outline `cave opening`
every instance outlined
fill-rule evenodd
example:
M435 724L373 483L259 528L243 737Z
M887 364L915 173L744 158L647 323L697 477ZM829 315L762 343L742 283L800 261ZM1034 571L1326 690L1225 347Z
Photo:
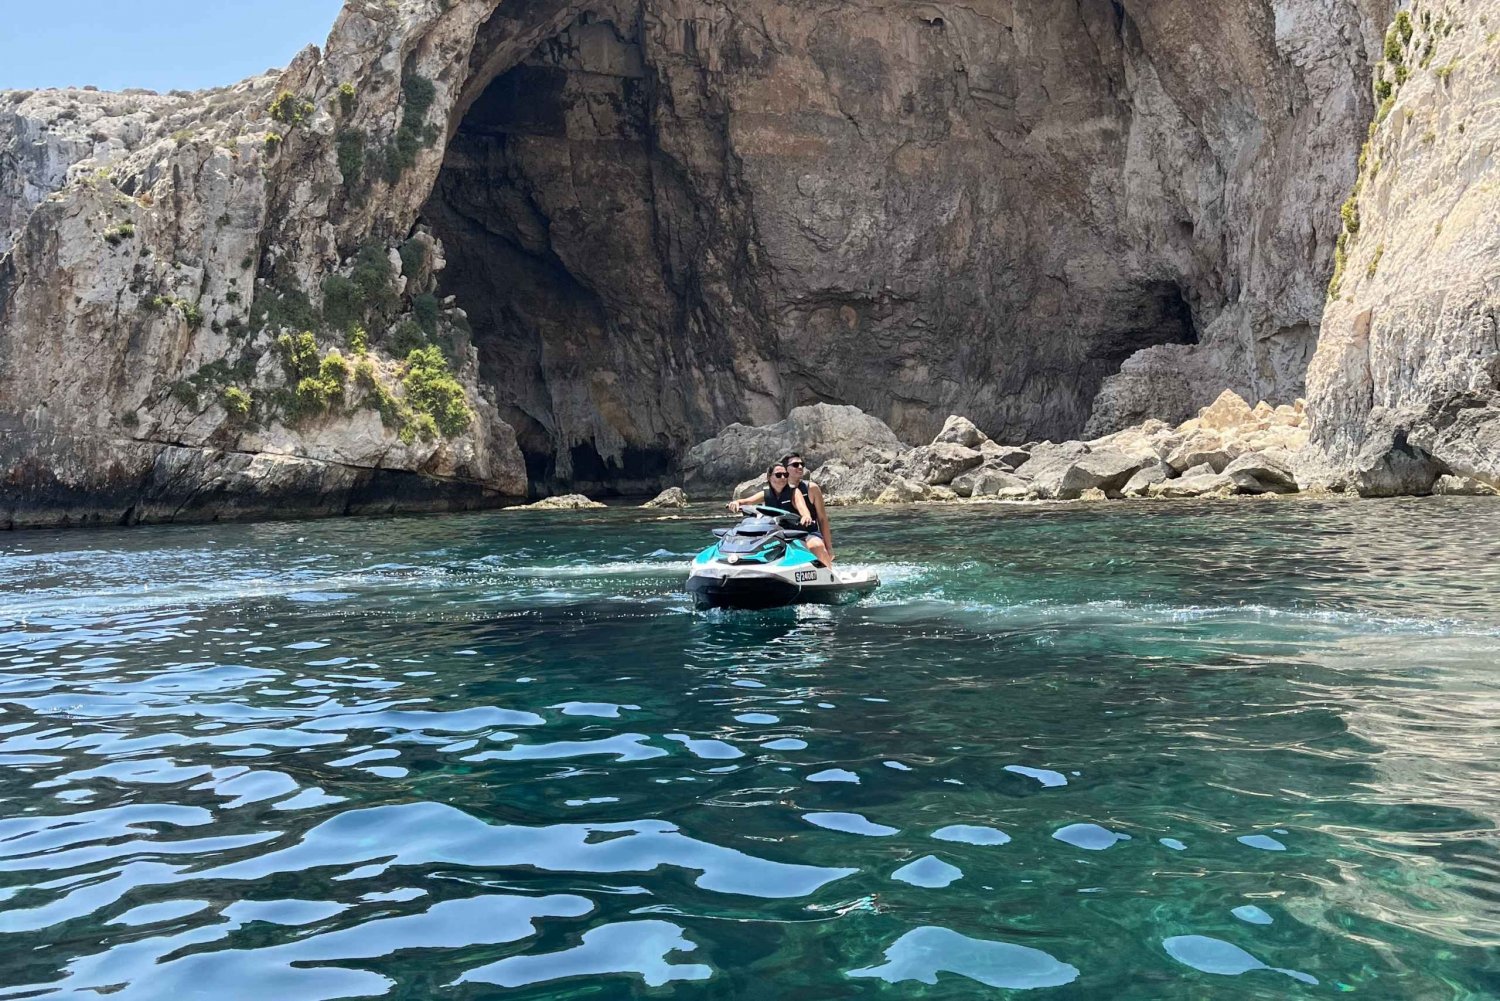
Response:
M442 240L447 263L439 278L440 291L466 310L479 358L481 382L493 393L502 417L516 429L533 495L569 490L614 495L648 494L663 485L676 468L675 444L651 423L653 354L676 320L678 298L669 286L653 238L662 169L651 135L652 87L638 40L630 31L585 13L486 83L481 79L450 138L443 167L418 220Z
M1196 345L1200 343L1200 333L1192 307L1181 284L1173 281L1157 281L1132 290L1131 295L1118 297L1117 305L1125 311L1125 322L1098 342L1091 353L1092 358L1106 369L1106 374L1117 372L1122 364L1136 352L1157 345Z

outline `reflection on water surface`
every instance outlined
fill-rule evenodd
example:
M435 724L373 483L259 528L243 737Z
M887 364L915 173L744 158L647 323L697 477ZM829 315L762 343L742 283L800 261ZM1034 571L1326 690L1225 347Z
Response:
M1495 763L1500 597L1500 505L1473 499L842 512L843 558L878 565L887 586L859 606L695 615L677 589L712 520L615 511L12 535L0 545L0 997L239 998L652 996L803 997L1291 998L1346 991L1375 999L1500 997L1500 768Z

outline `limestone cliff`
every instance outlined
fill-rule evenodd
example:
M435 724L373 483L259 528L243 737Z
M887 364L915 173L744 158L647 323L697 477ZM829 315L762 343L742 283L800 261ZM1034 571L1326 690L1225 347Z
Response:
M645 491L672 480L684 449L738 419L764 424L807 402L854 403L916 442L958 411L1006 441L1108 431L1148 415L1180 420L1228 388L1281 403L1297 395L1316 332L1337 229L1335 208L1354 179L1357 144L1374 107L1368 84L1390 0L988 0L975 4L713 4L688 0L350 1L322 51L307 50L285 72L172 106L191 123L122 140L39 147L31 96L0 127L0 226L26 219L0 269L0 465L11 510L59 510L111 497L94 515L207 516L284 493L312 510L355 508L390 497L483 497L568 486ZM470 420L442 427L429 398L407 392L410 349L431 347L448 360ZM125 108L110 105L91 131L121 136ZM272 460L295 486L252 488Z
M1314 441L1328 459L1314 474L1328 485L1370 494L1425 493L1444 475L1500 486L1500 173L1495 158L1500 126L1500 1L1478 0L1464 3L1422 2L1397 21L1388 37L1378 87L1385 100L1370 131L1357 185L1344 210L1345 230L1320 342L1308 379Z

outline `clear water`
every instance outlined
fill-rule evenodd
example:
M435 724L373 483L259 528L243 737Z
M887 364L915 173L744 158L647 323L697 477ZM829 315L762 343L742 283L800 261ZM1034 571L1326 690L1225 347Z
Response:
M10 535L0 549L0 996L253 999L489 997L544 998L1315 998L1467 999L1500 997L1500 672L1500 506L1480 499L841 513L844 560L878 565L887 582L872 600L846 608L694 615L679 592L686 562L714 520L613 511Z

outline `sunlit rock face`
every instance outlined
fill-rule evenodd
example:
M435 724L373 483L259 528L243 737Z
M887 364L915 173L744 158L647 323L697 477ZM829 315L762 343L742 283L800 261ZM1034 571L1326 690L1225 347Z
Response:
M1346 238L1343 271L1331 290L1318 351L1307 377L1314 443L1328 460L1320 472L1326 483L1367 494L1427 493L1443 475L1500 487L1500 184L1492 153L1500 123L1500 76L1496 75L1493 24L1500 23L1500 3L1485 0L1450 9L1435 6L1399 24L1381 77L1394 83L1399 65L1406 73L1372 130L1349 213L1354 227Z
M491 496L562 489L646 491L673 481L683 451L734 421L766 423L814 401L857 405L910 441L926 440L956 411L1002 441L1103 433L1150 416L1181 420L1228 388L1279 403L1298 395L1319 322L1338 215L1371 105L1368 69L1391 10L1387 1L983 3L962 5L607 3L405 0L395 4L349 3L323 51L308 50L285 73L200 97L194 125L87 152L52 201L26 207L0 175L0 218L27 218L0 270L0 418L34 433L237 451L400 471ZM255 429L173 388L222 358L269 394L277 387L276 333L313 327L321 351L348 345L348 323L326 302L329 277L356 275L361 252L396 252L417 233L434 249L424 265L401 260L369 335L383 365L401 362L401 319L422 315L447 350L475 421L454 439L409 442L336 409L311 419L272 414ZM202 324L142 306L162 297L197 305ZM135 233L113 245L102 236L129 218ZM51 446L38 438L31 457L45 467ZM89 463L69 481L87 493Z

